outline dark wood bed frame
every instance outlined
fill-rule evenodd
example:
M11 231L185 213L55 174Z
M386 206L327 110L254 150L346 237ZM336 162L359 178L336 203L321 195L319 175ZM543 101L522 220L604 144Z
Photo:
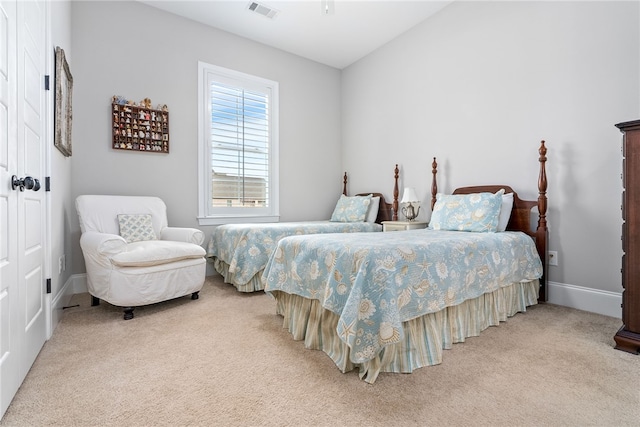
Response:
M517 193L508 185L491 185L460 187L454 190L452 194L466 194L482 192L489 192L494 193L504 188L506 193L512 192L514 196L514 202L510 218L507 227L507 231L521 231L531 236L536 244L536 248L543 263L543 275L540 280L539 302L547 302L547 268L548 264L547 247L548 231L546 218L547 204L546 192L547 188L546 165L547 158L546 153L545 141L541 141L539 151L539 168L538 187L539 195L537 201L529 201L520 199ZM437 162L434 156L432 166L432 192L431 207L432 211L436 200L437 186L436 176L437 172ZM532 230L530 225L531 211L536 206L538 211L537 229Z
M460 187L454 190L453 194L466 194L482 192L490 192L494 193L501 189L505 189L505 193L514 193L514 202L510 218L507 227L507 231L521 231L531 236L536 244L536 248L543 263L543 275L540 280L539 302L546 302L548 298L547 291L547 278L548 256L547 249L548 231L546 218L547 206L547 197L546 156L547 150L544 139L540 144L539 153L539 168L538 187L539 195L537 201L522 200L514 190L508 185L491 185ZM398 184L399 174L398 164L396 163L394 172L393 203L387 203L383 195L377 192L356 194L361 195L371 194L380 197L379 210L376 223L384 221L397 221L399 206L399 188ZM437 190L437 162L435 156L432 163L431 210L435 206ZM535 206L538 211L537 229L532 230L530 225L531 211ZM347 196L347 174L345 171L343 182L343 194Z

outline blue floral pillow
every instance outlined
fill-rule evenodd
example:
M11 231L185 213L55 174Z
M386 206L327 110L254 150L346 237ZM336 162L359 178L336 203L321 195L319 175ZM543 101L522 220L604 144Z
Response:
M330 221L335 222L364 222L371 200L372 195L362 196L352 196L350 197L342 195L337 203L332 215Z
M436 230L471 231L474 232L496 232L498 225L500 212L504 190L501 190L496 193L480 193L461 195L445 195L440 193L436 195L436 200L430 221L429 228Z

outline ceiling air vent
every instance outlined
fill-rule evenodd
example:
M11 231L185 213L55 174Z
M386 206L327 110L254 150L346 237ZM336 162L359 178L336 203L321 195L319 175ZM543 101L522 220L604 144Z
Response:
M271 19L274 19L279 12L279 11L263 4L261 4L256 2L252 2L248 4L248 9L259 14Z

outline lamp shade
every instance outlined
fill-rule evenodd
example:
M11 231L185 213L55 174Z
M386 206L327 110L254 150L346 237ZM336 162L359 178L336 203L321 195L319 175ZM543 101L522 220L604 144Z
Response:
M406 187L403 192L403 196L401 202L401 203L405 203L418 202L420 201L416 194L415 188L411 187Z

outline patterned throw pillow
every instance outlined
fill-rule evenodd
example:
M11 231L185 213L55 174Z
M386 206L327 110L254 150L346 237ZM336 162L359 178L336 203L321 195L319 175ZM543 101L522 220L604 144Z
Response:
M119 214L118 219L120 230L120 236L124 238L129 243L140 241L155 240L157 239L153 228L150 214L137 214L133 215L125 214Z
M337 203L332 215L330 221L335 222L364 222L371 200L371 195L363 196L352 196L350 197L342 195Z
M431 218L429 228L436 230L471 231L476 232L495 232L497 229L504 190L501 190L496 193L479 193L463 195L451 195L437 194L436 201Z

